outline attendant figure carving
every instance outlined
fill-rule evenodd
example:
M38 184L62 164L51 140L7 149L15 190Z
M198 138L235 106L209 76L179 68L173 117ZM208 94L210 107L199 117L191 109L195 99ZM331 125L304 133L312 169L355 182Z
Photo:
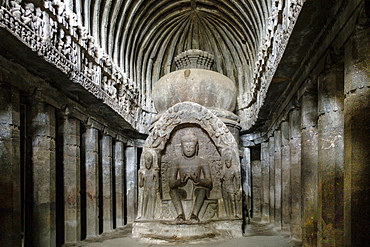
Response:
M181 141L182 157L173 160L170 168L169 177L170 196L178 216L175 220L176 223L181 223L185 221L185 215L182 203L185 191L180 188L185 186L190 179L193 183L194 187L193 194L194 198L190 218L190 222L199 222L198 214L212 187L212 180L209 162L202 158L198 157L198 138L189 130L182 136Z
M156 159L156 155L148 151L143 154L142 167L139 171L138 183L139 187L143 189L142 193L141 204L141 210L139 218L149 219L153 219L157 200L157 196L159 192L159 182L158 171L155 166Z
M222 159L222 163L225 165L223 171L221 178L221 183L222 193L226 214L228 216L237 217L236 202L236 198L238 195L239 190L238 181L238 176L236 171L234 161L235 163L235 158L232 150L226 149L223 155Z

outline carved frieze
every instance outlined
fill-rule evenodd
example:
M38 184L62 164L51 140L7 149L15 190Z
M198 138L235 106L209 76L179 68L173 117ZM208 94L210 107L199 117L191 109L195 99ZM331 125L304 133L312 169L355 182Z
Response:
M131 80L112 62L110 57L99 49L95 42L93 37L89 35L86 28L79 24L76 14L67 10L64 1L45 1L44 6L37 7L32 3L23 3L19 0L12 1L3 1L0 10L0 27L4 28L10 32L23 43L29 47L46 61L54 65L74 82L80 84L87 90L114 110L135 128L137 128L145 122L149 122L148 119L139 118L141 122L137 122L135 117L139 111L138 94L138 90L132 81L130 85L123 82ZM145 116L151 117L150 113Z

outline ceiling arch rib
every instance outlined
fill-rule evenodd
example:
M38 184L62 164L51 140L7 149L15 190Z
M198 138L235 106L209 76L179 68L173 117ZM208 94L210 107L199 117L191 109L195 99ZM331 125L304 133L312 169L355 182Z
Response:
M147 109L152 109L151 100L151 87L160 77L174 69L173 61L175 56L187 49L201 49L214 54L215 58L214 70L224 74L232 79L239 90L239 96L244 94L246 89L251 88L253 67L256 62L258 51L270 12L272 2L268 0L238 0L232 1L210 0L163 0L159 1L145 0L74 0L75 10L80 9L79 16L83 16L83 23L94 37L96 42L129 77L140 89L142 102Z

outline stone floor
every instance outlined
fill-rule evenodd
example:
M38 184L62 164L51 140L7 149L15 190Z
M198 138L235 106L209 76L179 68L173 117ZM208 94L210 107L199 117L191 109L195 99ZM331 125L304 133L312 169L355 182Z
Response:
M196 246L205 247L240 247L244 246L253 247L297 247L301 244L291 240L286 235L285 237L273 230L271 226L252 221L250 225L247 226L246 232L244 237L221 242L214 242L199 244L175 244L184 247L192 247ZM132 228L129 226L111 234L102 236L102 237L92 240L80 242L77 246L92 247L119 247L154 247L160 245L143 243L136 239L131 238L131 232Z

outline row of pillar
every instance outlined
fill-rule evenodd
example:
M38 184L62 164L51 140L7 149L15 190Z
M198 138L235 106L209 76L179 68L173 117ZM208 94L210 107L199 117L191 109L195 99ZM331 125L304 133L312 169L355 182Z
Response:
M0 184L0 217L4 221L0 226L0 246L21 246L23 241L24 246L59 246L65 243L73 243L88 238L93 238L133 221L136 214L136 184L135 175L137 171L137 148L128 146L124 143L124 139L97 122L90 119L86 124L65 111L61 111L43 102L30 102L26 105L21 103L20 91L8 84L0 84L0 170L2 177Z
M303 246L361 246L369 240L370 234L365 231L363 227L370 223L369 209L370 199L370 166L369 135L370 121L370 75L368 69L370 63L369 48L370 40L369 29L361 29L352 36L345 46L345 55L329 54L322 72L312 81L308 79L290 109L274 130L270 132L260 146L261 154L259 163L252 163L251 172L260 172L252 175L252 188L260 188L258 197L254 198L253 211L259 212L263 222L270 222L283 233L288 233L292 239L302 240ZM253 168L253 164L260 165L260 169ZM261 184L253 184L257 180Z

